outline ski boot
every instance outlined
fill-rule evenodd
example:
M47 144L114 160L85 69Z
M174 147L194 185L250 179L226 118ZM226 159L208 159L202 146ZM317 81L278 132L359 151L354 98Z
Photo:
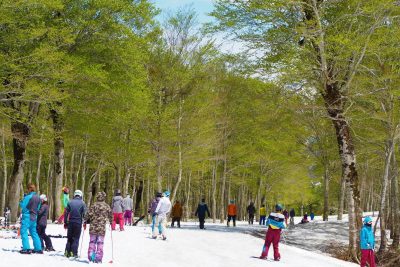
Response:
M19 250L20 254L32 254L32 251L30 250L20 250L20 252Z

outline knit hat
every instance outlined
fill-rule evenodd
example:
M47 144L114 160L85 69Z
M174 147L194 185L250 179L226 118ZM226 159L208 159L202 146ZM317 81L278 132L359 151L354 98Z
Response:
M277 211L282 211L282 206L280 204L276 204L275 209Z

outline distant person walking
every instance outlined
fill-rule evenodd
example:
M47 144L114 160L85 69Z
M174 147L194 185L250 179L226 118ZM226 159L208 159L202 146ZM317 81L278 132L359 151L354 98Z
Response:
M172 216L172 220L171 227L174 227L174 223L177 222L177 225L179 229L180 227L180 223L183 212L183 210L182 206L179 201L176 201L172 209L171 216Z
M44 249L47 251L55 251L52 245L52 242L50 238L46 233L47 224L47 220L49 211L48 200L46 195L42 194L41 196L40 194L41 205L40 209L38 213L37 222L37 231L40 238L42 249L46 248Z
M285 224L287 227L288 223L289 213L285 208L283 211L283 214L285 218Z
M86 204L82 201L83 193L79 190L74 191L74 197L68 204L65 210L64 223L64 228L67 229L67 242L64 255L67 257L74 257L74 258L78 257L78 253L79 241L81 234L83 221L86 211Z
M124 205L124 201L121 195L121 191L122 190L118 189L115 191L115 195L112 200L112 204L111 206L113 213L113 218L112 227L111 227L113 231L116 230L116 224L119 223L119 227L120 231L124 231L124 222L123 213L125 209Z
M132 225L133 209L133 200L128 193L127 196L123 199L123 203L125 210L124 215L124 219L125 225Z
M161 225L161 231L162 239L165 240L167 239L166 231L167 217L171 210L171 203L169 199L170 193L169 191L165 191L162 196L162 197L158 203L157 207L155 211L156 219L156 225ZM157 238L157 231L154 229L152 238L154 239Z
M268 251L271 244L273 245L274 253L274 259L275 261L279 261L281 257L279 251L279 244L281 232L285 227L284 222L284 216L282 213L282 207L279 203L275 207L275 212L270 213L267 222L268 229L266 234L265 243L262 250L262 255L261 253L260 259L266 259L268 255Z
M152 233L153 233L156 226L156 218L156 214L155 213L158 203L160 200L162 196L162 193L158 192L157 192L155 197L150 204L148 209L148 213L152 218L152 225L151 230L152 228ZM158 226L157 225L158 229L160 235L162 230L161 228L161 225L159 225Z
M199 203L195 213L195 216L198 216L199 222L199 228L201 229L205 229L204 226L206 216L206 212L209 218L210 216L210 212L206 203L205 204L205 199L203 198L200 203Z
M314 212L312 212L311 211L310 216L311 221L313 221L315 216Z
M290 214L290 225L293 226L294 226L294 223L295 211L293 207L290 211L289 216Z
M262 204L260 209L259 212L259 224L261 225L265 225L266 213L266 209L264 204Z
M363 267L368 266L365 264L367 264L371 267L376 267L374 251L375 245L375 240L374 233L372 227L372 219L370 216L366 216L364 220L364 224L361 230L360 235L361 260L360 266Z
M228 216L227 224L228 228L230 225L230 221L233 220L233 226L236 227L236 223L237 209L235 203L234 205L234 200L231 200L229 205L228 206L227 210Z
M250 202L249 206L247 208L248 217L248 221L250 225L253 225L255 213L256 213L256 209L253 202Z
M23 199L20 204L22 215L20 232L22 241L22 250L19 252L22 254L27 254L36 253L43 254L42 248L39 236L37 232L37 217L41 202L39 197L36 193L36 188L34 184L30 183L27 188L28 189L28 193ZM33 252L30 247L28 232L31 236L33 241L34 249Z

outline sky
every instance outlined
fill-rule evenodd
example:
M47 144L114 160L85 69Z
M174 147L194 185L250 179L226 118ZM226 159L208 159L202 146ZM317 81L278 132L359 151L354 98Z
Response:
M192 6L193 8L196 12L198 16L198 19L199 23L211 22L212 18L206 14L209 13L213 10L213 4L214 0L149 0L154 3L155 3L156 6L162 10L162 13L176 10L182 7L188 6ZM161 21L163 15L161 13Z

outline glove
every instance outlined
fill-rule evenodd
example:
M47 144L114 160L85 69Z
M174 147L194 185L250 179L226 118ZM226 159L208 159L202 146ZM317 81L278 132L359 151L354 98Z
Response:
M85 222L83 225L83 229L86 230L87 226Z
M64 229L67 229L68 228L68 224L66 223L64 223Z

